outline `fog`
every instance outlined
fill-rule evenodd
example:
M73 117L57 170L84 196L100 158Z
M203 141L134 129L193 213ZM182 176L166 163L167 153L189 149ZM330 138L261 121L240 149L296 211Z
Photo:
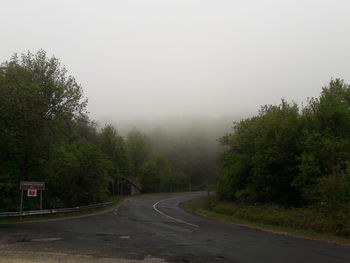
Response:
M5 61L15 53L34 52L42 48L59 59L83 87L85 95L89 98L88 108L91 118L101 123L108 122L129 126L142 122L145 127L160 121L175 119L185 125L192 123L193 119L222 122L222 127L230 127L233 119L255 114L261 105L278 103L281 98L301 102L308 97L318 96L322 86L326 85L333 76L350 81L350 34L350 2L345 0L330 1L314 0L295 1L281 0L220 1L196 0L184 0L72 1L34 1L2 0L0 7L0 61Z

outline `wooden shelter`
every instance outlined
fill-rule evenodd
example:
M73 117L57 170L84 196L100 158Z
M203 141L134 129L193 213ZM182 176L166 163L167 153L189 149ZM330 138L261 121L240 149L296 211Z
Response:
M132 195L136 194L140 194L140 193L142 189L141 184L140 184L138 179L134 177L132 177L124 176L122 179L126 184L130 186L129 189L124 189L124 193L126 194L130 194Z

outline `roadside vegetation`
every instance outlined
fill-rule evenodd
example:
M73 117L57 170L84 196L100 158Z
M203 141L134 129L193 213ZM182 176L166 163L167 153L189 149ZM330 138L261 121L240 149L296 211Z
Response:
M225 147L220 159L222 166L222 175L218 183L217 192L217 199L210 200L206 209L216 212L255 222L337 235L350 238L350 86L340 79L335 79L330 82L328 86L323 88L319 98L311 98L305 106L301 107L294 103L289 103L282 99L281 105L271 105L263 106L257 116L242 120L234 123L233 132L222 137L219 141Z
M45 181L46 189L43 193L43 208L53 208L72 207L104 202L117 193L118 186L124 176L137 177L144 187L142 192L167 192L202 189L208 180L214 183L216 174L216 155L205 140L195 140L196 136L169 136L165 133L152 133L148 134L136 129L129 130L124 138L111 123L100 128L89 116L87 110L87 100L84 96L83 90L74 77L69 75L65 67L54 57L48 57L45 51L41 50L34 54L29 52L21 55L14 55L11 59L0 64L0 211L18 211L20 200L19 182L23 180L32 181ZM38 198L25 197L23 210L39 209Z
M263 229L296 235L305 237L321 239L339 242L350 243L350 235L343 229L349 229L350 225L349 220L350 215L347 210L336 216L330 214L325 211L321 211L314 208L307 209L303 208L287 208L274 205L250 205L238 204L232 201L228 201L218 200L216 196L211 196L193 200L183 205L186 207L200 214L230 222L255 227L259 229Z

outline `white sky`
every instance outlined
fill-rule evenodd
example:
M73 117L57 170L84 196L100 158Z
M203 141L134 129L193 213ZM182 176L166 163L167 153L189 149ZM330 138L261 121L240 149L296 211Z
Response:
M34 52L41 48L56 56L83 87L85 95L89 98L88 108L93 119L114 121L163 117L167 115L235 116L256 113L260 105L279 103L281 97L300 102L311 96L318 96L322 86L326 85L333 76L350 81L350 1L346 0L244 0L238 1L210 0L125 0L103 1L71 0L67 1L31 0L0 0L0 62L7 60L15 53Z

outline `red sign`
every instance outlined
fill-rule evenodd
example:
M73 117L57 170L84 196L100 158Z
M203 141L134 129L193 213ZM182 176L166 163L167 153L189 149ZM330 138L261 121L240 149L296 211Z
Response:
M30 197L36 197L37 195L37 190L35 189L28 189L27 192L27 196Z
M24 181L20 181L20 188L21 190L34 189L41 190L45 190L45 182L40 182Z

